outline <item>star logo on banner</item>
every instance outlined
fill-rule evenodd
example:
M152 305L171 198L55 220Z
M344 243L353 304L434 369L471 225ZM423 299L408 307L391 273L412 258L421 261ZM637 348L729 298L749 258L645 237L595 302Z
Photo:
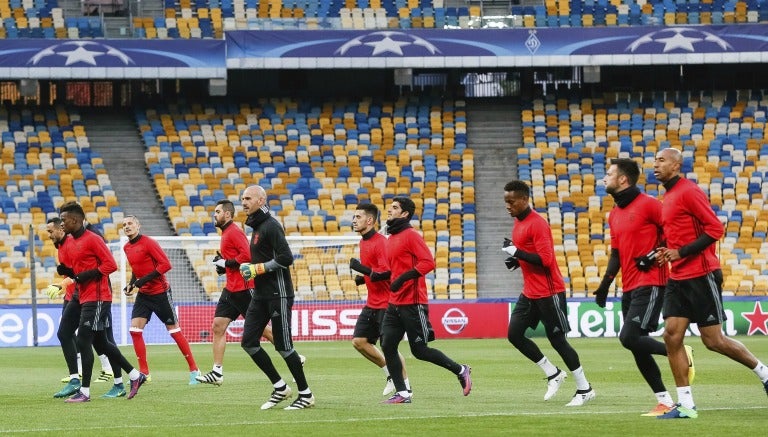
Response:
M346 42L336 50L336 54L341 55L347 55L349 51L355 48L370 47L369 55L376 56L391 54L397 56L403 56L422 55L425 51L432 55L441 52L432 43L420 37L401 32L389 31L378 31L356 37ZM424 50L418 50L418 53L408 54L403 50L411 47L411 45Z
M742 312L741 314L745 319L749 321L749 326L747 331L747 335L751 335L758 331L762 332L764 335L768 335L768 312L763 312L760 301L756 301L752 312Z
M663 45L662 52L666 53L674 51L696 52L696 45L705 43L712 44L725 51L734 49L730 44L718 36L710 32L694 28L682 27L672 27L649 33L642 36L631 43L626 49L632 52L636 52L642 46L649 44L659 44Z
M39 65L45 60L46 64L51 63L51 59L55 59L54 63L57 64L63 61L63 66L76 66L79 64L84 64L88 66L98 66L99 60L108 57L116 59L121 65L129 65L135 63L131 58L121 51L108 45L91 41L72 41L51 46L39 51L29 59L28 64L35 65Z

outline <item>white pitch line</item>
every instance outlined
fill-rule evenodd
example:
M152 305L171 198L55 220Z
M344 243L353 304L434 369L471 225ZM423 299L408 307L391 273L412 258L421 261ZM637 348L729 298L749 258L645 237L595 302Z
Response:
M546 412L528 412L506 413L499 412L489 413L454 414L423 416L396 416L337 419L321 419L315 418L304 420L295 420L295 416L302 413L286 413L285 420L264 420L216 423L191 423L163 425L159 427L155 424L139 425L78 427L77 432L88 431L108 430L113 431L124 429L142 429L204 427L238 426L294 424L340 423L375 422L397 420L395 421L453 418L463 418L517 416L560 416L589 414L594 415L630 414L637 413L639 418L641 411L635 410L613 411L596 411L585 408L584 409ZM11 429L0 429L0 434L15 433L60 432L72 431L71 427L59 428ZM752 406L750 407L720 407L708 408L698 412L715 411L744 410L761 410L768 409L768 406ZM408 406L395 408L406 408Z

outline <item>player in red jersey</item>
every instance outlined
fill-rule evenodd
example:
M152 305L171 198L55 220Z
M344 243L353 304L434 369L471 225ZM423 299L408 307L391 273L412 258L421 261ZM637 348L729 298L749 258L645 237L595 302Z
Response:
M428 314L428 300L426 284L424 276L435 268L435 261L422 236L410 226L410 222L415 212L415 204L410 198L397 196L392 199L387 210L387 230L390 235L386 245L386 255L391 277L389 301L382 325L382 348L388 368L397 392L385 402L390 404L411 403L411 395L404 381L402 364L399 358L398 345L407 332L410 348L415 358L433 363L450 371L458 377L464 397L469 395L472 387L470 366L456 363L439 350L428 346L431 337Z
M675 405L662 380L661 372L652 355L667 355L665 344L649 336L650 332L657 331L667 277L667 270L659 266L655 259L656 251L662 241L661 214L662 205L660 201L640 191L637 185L641 170L633 159L620 158L612 160L604 178L606 192L614 198L615 204L608 217L611 241L611 255L601 283L595 292L596 302L600 307L605 307L609 288L618 272L622 272L623 288L621 307L624 322L619 337L622 345L632 352L637 368L655 394L657 406L643 416L656 416L666 413Z
M654 167L654 175L663 184L666 191L663 198L662 223L666 245L659 250L659 262L670 266L670 277L666 288L663 312L665 323L664 339L668 353L668 358L677 388L678 405L659 419L694 418L698 416L692 395L688 373L689 366L684 347L685 333L690 323L697 323L703 344L708 348L732 359L751 369L760 379L768 395L768 369L742 343L723 335L722 324L726 319L722 303L722 289L723 277L716 251L715 244L724 234L724 227L715 214L703 190L695 183L682 177L683 153L672 147L657 152Z
M221 229L220 248L213 260L217 273L226 277L226 283L216 306L212 327L213 337L213 367L211 372L195 377L199 382L217 385L223 384L223 362L226 345L226 331L230 323L242 315L244 318L253 294L253 280L245 281L239 271L240 264L250 262L250 257L248 240L243 230L234 222L235 208L233 202L225 199L217 202L213 216L215 226ZM273 342L271 326L266 326L263 335L268 341Z
M390 272L386 260L386 250L387 238L375 230L379 219L379 210L376 206L369 203L360 203L356 208L352 221L352 228L362 236L360 243L360 259L352 258L350 262L350 269L363 274L355 276L355 281L358 286L365 284L368 292L366 304L357 319L353 336L353 345L355 349L370 361L382 369L386 376L386 384L382 395L390 395L395 389L394 384L387 368L385 359L381 351L375 346L381 335L381 326L388 303L390 282L385 272ZM403 377L409 391L410 386L405 369L404 358L399 354L403 369Z
M166 327L188 364L190 373L189 385L199 384L196 378L200 373L187 340L180 328L172 300L171 288L165 275L171 268L169 259L156 240L140 233L141 225L137 216L130 215L123 218L123 231L129 240L123 248L132 271L132 276L125 290L126 295L133 295L135 291L139 291L133 306L130 332L141 372L149 376L146 348L142 331L154 313Z
M567 341L566 334L570 329L567 318L565 285L555 257L552 234L548 222L531 208L529 203L530 187L523 181L510 181L504 187L504 198L507 212L515 219L511 240L506 239L502 249L508 256L505 262L511 271L519 266L523 276L523 289L510 318L508 330L508 339L524 356L541 367L547 377L547 391L543 400L549 400L555 395L566 377L566 373L551 363L534 342L525 336L526 328L534 328L541 322L551 345L557 351L576 380L577 391L567 406L580 406L595 398L595 392L586 378L577 353Z
M127 395L128 400L134 398L146 378L127 361L115 344L109 340L106 330L111 324L111 312L112 292L109 282L109 275L118 269L111 252L102 238L96 234L85 229L84 224L85 214L81 206L73 202L68 202L59 209L63 228L72 238L59 253L60 263L71 268L71 274L61 283L65 286L74 281L81 306L80 319L77 336L77 345L81 353L83 372L82 387L65 402L77 403L90 401L90 385L94 360L92 345L104 351L113 365L115 372L115 386L122 385L122 380L117 371L119 367L129 373L130 381L130 389Z

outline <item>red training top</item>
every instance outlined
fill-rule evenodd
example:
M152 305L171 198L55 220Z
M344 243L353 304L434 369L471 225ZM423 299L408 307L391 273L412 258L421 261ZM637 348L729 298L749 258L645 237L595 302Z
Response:
M629 292L637 288L648 286L664 286L667 281L668 272L666 268L661 268L655 261L649 271L645 272L638 269L635 263L635 258L644 256L660 245L663 233L661 226L662 214L662 205L660 201L646 194L641 193L625 207L614 206L609 215L608 222L610 227L611 247L618 250L623 283L623 292Z
M102 274L96 278L76 284L80 303L103 301L112 302L112 291L109 285L109 275L117 270L117 265L111 252L104 241L99 235L82 228L77 232L71 235L71 241L65 246L65 250L59 252L60 262L72 268L76 276L90 270L97 269Z
M140 288L139 292L149 295L159 294L168 291L169 285L165 275L171 268L170 260L155 239L140 234L135 238L129 241L124 247L124 251L133 273L136 280L151 273L156 270L161 275L149 281Z
M425 275L434 269L436 264L430 251L420 234L412 228L408 228L389 236L386 248L386 252L391 274L391 281L395 281L399 276L408 271L414 269L420 273L419 277L405 282L398 292L390 292L389 303L396 305L427 304L428 300Z
M523 219L515 218L515 223L512 232L512 240L515 247L525 252L538 254L543 262L542 266L532 264L522 259L518 259L523 277L523 294L529 298L534 299L549 297L565 290L564 282L555 257L553 239L549 225L546 220L535 211L531 210Z
M248 239L244 232L241 228L231 221L222 227L222 231L220 245L220 251L221 255L225 260L234 259L241 264L250 262L250 249ZM226 269L226 289L233 293L245 291L253 287L253 280L245 281L240 272L239 267L227 268Z
M360 243L360 259L362 264L371 268L372 272L384 272L389 271L386 254L387 237L375 231L371 231L371 233L364 235ZM388 304L390 291L390 280L384 280L373 282L368 275L364 276L366 285L368 291L367 306L373 309L386 309Z
M704 192L694 182L681 178L669 188L663 196L662 223L666 240L666 246L671 249L678 249L693 242L701 235L705 233L717 241L724 235L724 227L715 214ZM716 253L715 244L711 244L701 252L680 259L671 263L670 277L675 280L681 280L704 276L710 272L720 269L720 263Z

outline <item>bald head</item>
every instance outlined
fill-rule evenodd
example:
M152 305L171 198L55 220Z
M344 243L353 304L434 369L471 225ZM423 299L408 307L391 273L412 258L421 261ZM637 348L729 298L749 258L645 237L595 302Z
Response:
M679 175L682 165L683 158L682 153L679 149L673 148L667 148L657 152L654 164L654 174L657 180L663 183L665 183Z
M246 188L242 193L241 200L244 212L249 215L253 213L266 204L267 195L265 190L260 185L253 185Z

